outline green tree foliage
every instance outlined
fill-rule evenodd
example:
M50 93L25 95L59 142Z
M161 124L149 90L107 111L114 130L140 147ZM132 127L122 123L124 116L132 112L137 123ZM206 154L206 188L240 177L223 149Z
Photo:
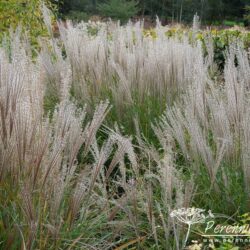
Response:
M135 0L132 1L120 0L59 0L60 12L67 15L71 11L84 12L90 15L100 14L98 15L109 16L115 18L123 18L125 20L132 15L137 14L143 16L147 15L153 18L157 15L162 19L164 19L170 22L191 22L195 13L199 15L203 24L210 24L217 21L221 24L223 20L242 21L244 15L246 15L247 10L245 7L250 4L250 0L138 0L138 4L136 6Z
M137 6L137 2L136 2L133 0L128 1L124 0L110 0L106 2L98 5L98 9L100 13L104 16L109 17L120 20L122 22L126 22L128 19L137 14L138 10Z
M190 22L196 12L201 18L203 20L201 21L210 22L217 20L219 21L227 18L231 20L231 19L235 19L242 18L244 12L245 0L162 0L164 1L156 0L157 1L149 0L140 0L140 6L142 13L153 16L158 15L161 17L178 22L182 21L186 21Z
M247 25L249 25L250 23L250 5L247 5L245 9L246 11L245 16L244 14L244 19Z
M74 22L87 21L89 17L89 16L86 12L74 10L70 10L66 17Z
M94 14L96 11L97 4L97 0L59 0L58 7L60 13L64 15L66 15L70 12L86 12L89 14Z

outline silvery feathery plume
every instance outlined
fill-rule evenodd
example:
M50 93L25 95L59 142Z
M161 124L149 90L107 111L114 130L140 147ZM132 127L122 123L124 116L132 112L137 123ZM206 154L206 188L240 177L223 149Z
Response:
M213 218L214 216L211 211L211 210L208 211L208 215L205 215L206 210L198 208L193 208L195 207L191 208L182 208L175 210L173 210L170 214L170 215L172 218L176 218L181 222L188 225L188 229L185 240L184 245L185 248L190 232L191 228L191 226L195 224L204 223L207 218Z
M53 34L52 27L51 23L52 23L51 17L51 13L49 9L48 9L44 3L43 3L41 7L43 16L44 22L47 28L49 33L51 36L51 38Z
M198 13L196 13L193 18L193 29L194 31L198 31L200 28L200 17L196 14Z

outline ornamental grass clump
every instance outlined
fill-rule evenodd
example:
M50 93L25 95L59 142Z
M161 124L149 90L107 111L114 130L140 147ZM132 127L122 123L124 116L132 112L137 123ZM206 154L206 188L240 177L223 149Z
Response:
M165 34L165 28L158 24L156 31L158 38L154 39L143 36L143 23L134 24L130 23L125 26L120 26L114 23L104 23L98 26L98 32L94 35L89 34L89 23L81 23L77 25L72 25L69 21L67 25L59 24L60 36L58 43L62 47L66 57L62 60L62 55L57 51L53 56L56 60L51 61L52 56L49 49L44 48L44 52L42 56L42 62L47 61L51 66L46 70L48 79L51 85L58 74L51 74L51 68L64 69L67 73L70 68L70 78L71 93L80 104L88 102L91 106L100 99L105 99L108 97L114 108L111 112L109 117L112 122L117 121L120 123L125 122L126 133L132 130L135 134L135 128L132 121L134 116L138 116L141 124L147 123L147 118L154 118L162 113L166 104L170 105L181 93L184 87L193 81L196 73L196 68L201 67L206 71L206 67L203 61L203 54L201 46L193 46L189 44L188 38L180 42L177 38L169 39ZM149 136L152 131L150 127L142 125L143 132Z
M232 207L238 207L236 196L239 187L242 191L241 202L247 205L247 196L249 188L247 166L248 153L245 151L248 146L248 126L245 125L249 115L249 67L249 58L247 52L239 45L232 45L228 51L222 81L202 81L200 78L195 81L186 89L186 93L182 96L182 100L175 103L175 105L166 111L158 125L158 129L163 131L160 133L168 132L175 141L178 146L179 157L185 157L185 166L188 166L191 173L199 171L200 174L196 174L197 178L203 178L206 174L210 186L210 190L214 190L222 196L226 200L235 195L232 201ZM222 190L227 190L225 195ZM237 59L237 65L234 63Z
M172 164L171 151L166 149L164 158L154 150L144 143L141 144L142 155L137 154L131 137L123 136L118 127L113 130L104 125L104 121L111 108L109 101L99 101L91 115L87 105L78 105L71 95L71 69L66 67L67 61L57 54L60 59L56 64L46 56L43 49L35 60L30 57L29 47L21 41L17 32L12 39L11 54L4 48L0 48L0 118L0 159L1 211L0 215L1 243L4 248L47 249L67 248L86 249L92 248L104 249L125 244L135 238L135 243L147 246L155 241L158 246L162 245L167 246L171 228L168 215L165 210L175 207L175 203L184 204L185 199L189 202L185 188L185 184ZM57 99L52 110L44 110L46 101L53 95L57 95ZM155 201L153 195L160 187L164 203L159 196ZM172 197L175 187L179 190L177 198ZM154 159L148 159L145 152L154 155ZM167 179L172 180L173 184L165 183ZM55 88L50 89L52 83ZM143 173L147 176L144 180ZM164 226L163 232L160 225ZM152 164L154 168L148 168ZM160 183L159 187L156 181Z

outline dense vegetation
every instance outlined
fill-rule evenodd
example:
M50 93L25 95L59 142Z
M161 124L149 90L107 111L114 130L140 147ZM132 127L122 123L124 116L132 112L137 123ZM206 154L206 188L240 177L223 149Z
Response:
M65 19L69 18L76 21L87 20L90 16L109 17L124 22L136 16L141 18L146 17L154 20L157 15L165 24L176 22L190 23L196 13L200 18L202 24L215 24L213 25L223 24L229 26L236 24L248 26L250 16L249 12L250 0L166 0L162 1L156 0L142 0L138 1L132 0L47 0L43 1L39 0L2 0L0 3L0 29L5 30L11 23L13 27L19 24L23 24L33 32L35 36L43 34L43 25L41 21L41 14L39 8L41 2L45 2L50 8L54 10L58 17Z
M200 16L203 23L205 24L209 23L220 24L227 20L226 24L243 21L244 17L247 13L247 9L250 4L250 0L166 0L162 1L158 0L141 0L137 1L133 0L105 0L107 1L99 0L59 0L58 5L59 9L62 14L70 14L73 16L83 12L87 15L92 15L96 14L100 15L109 16L105 10L101 7L104 4L109 6L109 8L113 10L113 17L120 19L123 15L127 15L129 10L130 14L129 18L136 14L140 16L150 16L154 18L157 15L166 22L190 22L196 12ZM118 6L125 6L122 8L118 8ZM247 23L247 18L244 19Z
M249 156L250 146L250 59L249 55L250 35L246 29L213 30L200 30L198 17L194 19L193 28L184 28L180 26L162 26L158 19L155 29L145 29L142 22L129 23L122 26L115 22L58 22L58 31L54 34L50 11L44 6L40 10L41 1L29 1L36 10L37 19L29 15L18 14L7 21L7 13L0 12L3 21L0 25L5 32L0 45L0 249L40 249L96 249L100 250L145 249L183 249L185 245L190 249L203 249L202 237L193 233L186 239L186 227L176 222L171 216L176 209L194 207L210 210L216 215L230 216L230 220L221 217L220 223L249 223L250 195L250 160ZM41 23L41 33L34 35L33 27L24 32L12 30L8 35L9 26L16 28L20 21L23 26L23 31L28 23L32 26ZM249 245L220 244L210 244L210 249L225 250L247 249ZM96 6L97 10L110 10L108 5L103 5L98 1L90 1L89 8ZM5 8L20 2L2 1L0 6ZM192 239L197 241L202 245L193 244ZM244 213L244 220L238 217ZM136 7L140 10L141 2Z
M0 41L4 35L11 27L14 31L18 26L26 29L25 30L32 40L33 38L40 36L46 36L47 30L43 20L41 9L41 4L44 3L52 9L55 10L57 5L52 4L52 2L48 0L43 1L37 0L31 0L27 1L21 0L0 0Z

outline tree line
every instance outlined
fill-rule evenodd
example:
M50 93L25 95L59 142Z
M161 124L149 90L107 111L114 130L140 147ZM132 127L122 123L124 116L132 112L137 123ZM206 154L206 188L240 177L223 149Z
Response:
M221 22L224 20L239 21L243 21L244 17L250 4L250 0L136 0L85 0L53 0L58 5L60 16L68 15L70 12L74 16L81 18L87 17L89 15L95 15L108 16L108 13L112 18L123 19L127 19L133 16L149 16L153 18L157 15L163 20L170 22L190 22L197 12L203 24L208 23Z

